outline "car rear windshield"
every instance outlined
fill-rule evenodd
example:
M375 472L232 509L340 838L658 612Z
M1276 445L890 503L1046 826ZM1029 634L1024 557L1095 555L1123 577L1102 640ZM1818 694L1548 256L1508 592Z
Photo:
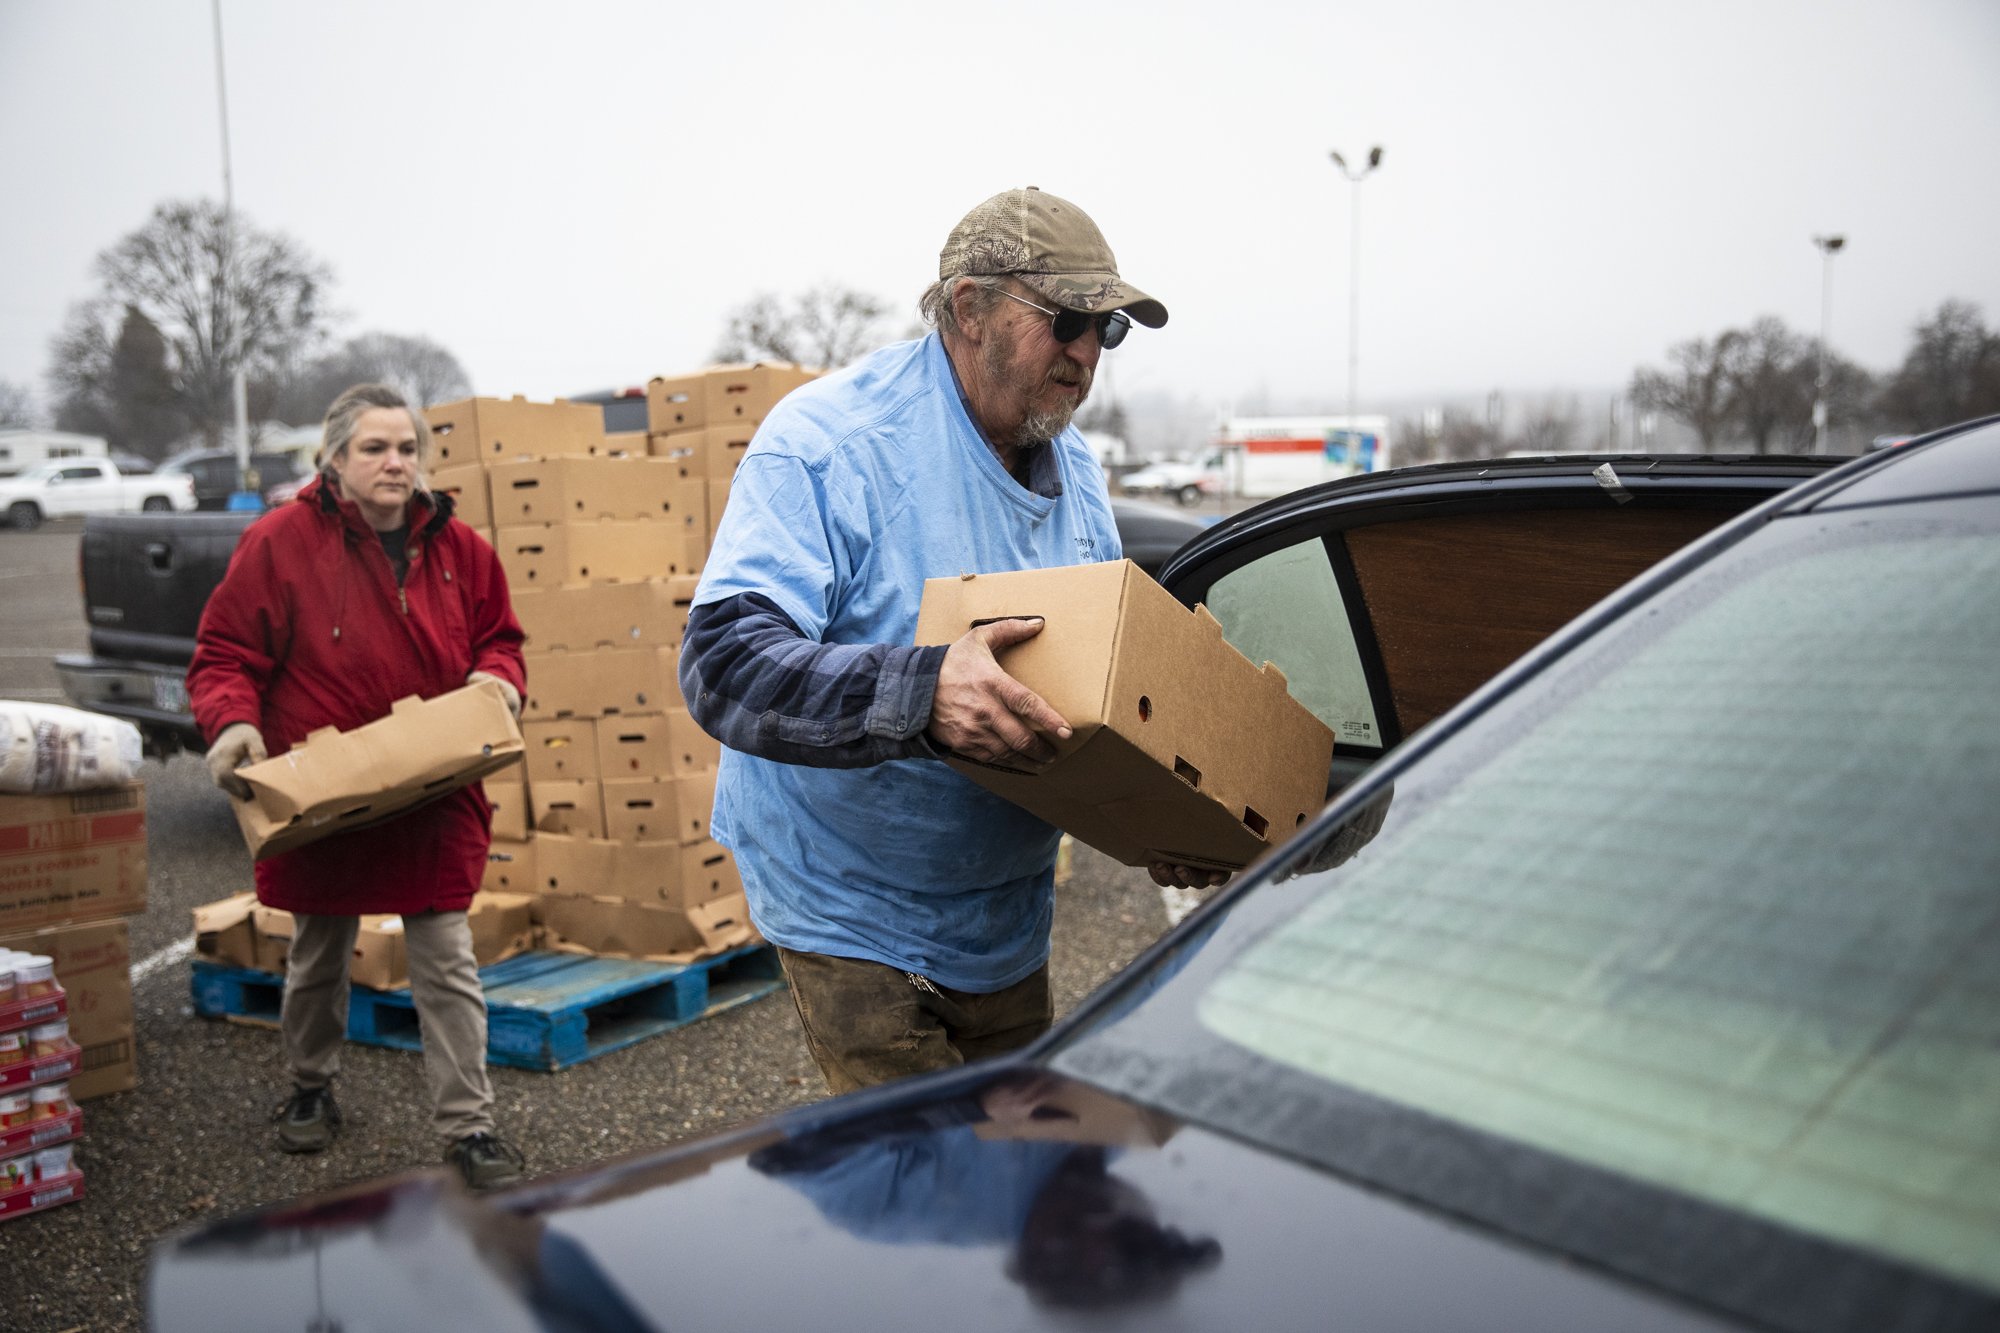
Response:
M1627 1180L1695 1204L1702 1219L1741 1218L1898 1273L1909 1268L2000 1293L2000 544L1989 500L1782 520L1596 638L1438 748L1414 773L1314 853L1318 869L1250 894L1157 996L1058 1059L1059 1066L1148 1101L1670 1282L1702 1264L1670 1229L1675 1210L1612 1209L1622 1226L1591 1231L1579 1202ZM1509 1144L1529 1149L1536 1189L1493 1168ZM1488 1155L1473 1166L1436 1146L1470 1141ZM1589 1167L1594 1184L1563 1176L1563 1162Z

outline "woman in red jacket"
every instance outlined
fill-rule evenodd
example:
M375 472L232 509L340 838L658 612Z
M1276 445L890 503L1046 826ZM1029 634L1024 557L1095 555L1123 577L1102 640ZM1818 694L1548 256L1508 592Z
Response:
M399 697L434 697L471 681L494 680L517 713L525 679L520 630L496 554L423 481L431 443L427 424L392 388L365 384L343 392L326 416L318 477L297 496L248 527L202 617L187 681L195 719L212 743L207 762L217 784L239 797L249 794L235 768L286 751L319 727L349 729L385 716ZM277 1117L279 1147L288 1152L319 1152L332 1142L341 1120L331 1089L347 1024L348 964L361 914L401 914L436 1126L450 1162L475 1189L519 1179L523 1158L495 1133L485 1061L486 1014L465 910L479 887L490 842L490 812L476 784L377 825L342 833L255 864L258 900L296 916L280 1021L295 1088Z

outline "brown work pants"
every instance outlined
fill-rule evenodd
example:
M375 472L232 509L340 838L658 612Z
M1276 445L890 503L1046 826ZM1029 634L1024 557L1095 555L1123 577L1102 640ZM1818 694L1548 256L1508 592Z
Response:
M493 1133L492 1092L486 1069L486 1009L465 911L410 914L403 917L413 998L420 1025L434 1129L447 1144L472 1133ZM358 933L358 917L296 913L280 1020L287 1058L295 1082L304 1087L325 1087L338 1071L341 1047L346 1037L349 1003L348 965Z
M831 1092L838 1094L924 1072L949 1068L1024 1047L1049 1028L1053 1014L1046 965L1014 985L988 995L949 989L920 976L874 962L780 949L778 953L813 1056Z

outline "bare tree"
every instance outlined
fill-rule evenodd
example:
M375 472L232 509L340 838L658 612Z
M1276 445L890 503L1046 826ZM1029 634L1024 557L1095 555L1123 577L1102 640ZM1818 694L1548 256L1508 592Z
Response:
M1900 368L1889 378L1877 401L1878 412L1891 424L1904 431L1921 431L2000 411L2000 336L1985 326L1977 305L1949 299L1914 329L1914 343Z
M1787 328L1779 318L1764 316L1755 321L1748 330L1724 335L1736 339L1728 373L1728 404L1730 418L1757 454L1773 452L1773 446L1788 452L1809 448L1813 437L1812 412L1816 378L1815 343Z
M1579 429L1579 407L1576 399L1553 394L1528 406L1519 431L1509 443L1510 450L1536 453L1559 453L1573 449Z
M1696 338L1676 345L1667 353L1672 370L1641 369L1634 375L1629 394L1637 406L1678 419L1695 431L1703 451L1712 452L1723 442L1731 424L1731 388L1742 334L1729 330L1712 341Z
M277 418L296 425L319 421L332 401L349 386L364 382L386 383L398 389L411 402L421 408L470 395L470 379L454 355L439 344L422 337L371 331L352 338L330 353L311 360L295 372L282 376L272 395L270 411Z
M25 386L6 381L0 381L0 428L26 428L36 426L38 417L32 392Z
M778 360L831 369L848 363L886 340L880 323L889 311L885 302L867 294L829 284L809 290L788 302L772 293L761 294L732 311L713 355L720 361Z
M137 311L161 336L177 408L211 445L220 445L233 415L232 382L237 369L265 381L321 337L324 295L330 272L288 238L253 227L239 215L231 219L212 201L161 203L146 224L99 255L96 265L101 295L73 309L69 323L52 348L52 381L107 385L113 376L109 364L74 364L74 356L109 358L117 342L110 323L128 309Z

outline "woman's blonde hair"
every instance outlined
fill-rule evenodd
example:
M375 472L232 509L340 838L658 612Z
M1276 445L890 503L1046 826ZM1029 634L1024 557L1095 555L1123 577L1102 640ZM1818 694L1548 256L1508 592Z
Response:
M412 423L417 443L416 488L427 491L427 475L432 453L432 434L424 415L412 407L398 389L382 384L360 384L348 388L336 398L325 417L321 445L315 461L317 469L323 473L330 471L343 457L353 438L360 416L373 409L405 409Z

